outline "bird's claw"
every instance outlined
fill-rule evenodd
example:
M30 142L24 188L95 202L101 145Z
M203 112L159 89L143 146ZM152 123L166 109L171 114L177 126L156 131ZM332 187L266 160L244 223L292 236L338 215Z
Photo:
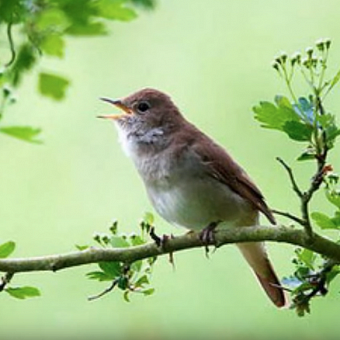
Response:
M208 258L209 256L208 257L209 252L209 245L214 244L216 244L215 233L215 229L219 223L213 222L206 227L200 232L199 237L201 241L205 247L205 253Z
M155 228L153 227L151 227L149 234L152 239L161 250L163 253L166 249L166 244L169 239L173 239L175 237L171 234L170 236L163 234L162 238L155 233ZM169 254L169 261L174 268L175 266L173 252L170 251Z

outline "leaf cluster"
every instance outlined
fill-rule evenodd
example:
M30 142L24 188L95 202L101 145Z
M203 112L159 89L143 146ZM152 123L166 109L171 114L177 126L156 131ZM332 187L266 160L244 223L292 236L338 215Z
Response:
M123 295L125 300L129 302L129 297L130 293L138 293L147 296L154 293L154 288L150 287L150 280L154 264L157 258L155 256L144 260L139 260L132 263L112 262L102 262L98 263L99 270L93 271L86 274L89 279L100 281L109 281L112 283L110 287L103 292L88 299L92 300L104 295L116 287L124 292ZM110 233L106 234L96 234L93 239L102 247L124 248L133 247L146 244L148 241L148 236L153 223L153 215L148 212L140 223L140 234L132 234L128 235L123 233L118 233L118 223L116 220L110 228ZM76 247L81 250L87 248L87 246L83 247Z
M314 225L324 229L340 230L340 192L337 186L339 179L331 164L327 164L329 151L333 149L337 138L340 134L340 129L337 124L335 114L328 111L325 105L326 97L340 80L340 70L327 79L328 57L331 44L330 39L320 39L315 43L315 47L307 47L304 57L299 51L290 57L285 52L274 58L273 66L285 83L289 92L290 98L280 95L275 96L274 102L262 101L253 108L256 118L260 123L262 127L282 132L295 142L304 143L304 148L301 154L297 157L297 161L315 161L317 171L311 176L309 189L301 190L292 170L282 159L278 159L288 172L293 188L301 203L301 217L278 211L281 215L288 217L305 228L308 237L313 238L313 229ZM291 292L293 303L291 307L295 309L298 315L302 316L310 312L310 302L313 297L327 294L329 285L339 272L339 265L307 249L296 249L293 261L295 268L294 273L283 280L287 290ZM334 213L329 215L319 211L310 212L309 205L312 197L323 186L327 202L333 207ZM306 97L299 96L294 92L293 81L297 75L301 75L310 94ZM338 234L335 238L335 242L339 241Z
M8 106L16 102L15 89L19 87L24 76L35 67L43 56L47 56L60 59L64 58L67 42L67 37L94 37L108 34L108 22L114 20L129 22L137 17L138 8L152 9L155 5L155 0L31 0L0 0L0 29L5 29L8 42L9 57L7 61L0 61L4 63L0 73L0 120ZM59 101L65 98L67 90L71 83L70 79L54 72L40 71L37 78L37 88L40 94L53 100ZM28 142L36 143L40 129L23 126L13 126L0 128L1 132Z
M30 286L16 286L14 287L9 285L11 279L13 275L8 273L1 278L0 279L0 292L3 291L10 295L12 297L19 299L23 299L40 296L40 292L38 288ZM8 257L14 252L16 244L12 241L9 241L0 245L0 260Z

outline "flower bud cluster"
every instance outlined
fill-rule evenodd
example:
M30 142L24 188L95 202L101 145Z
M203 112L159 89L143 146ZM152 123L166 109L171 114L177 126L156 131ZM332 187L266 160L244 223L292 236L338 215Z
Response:
M319 64L323 65L325 62L324 54L330 47L332 41L328 38L324 39L320 39L315 42L315 47L307 47L305 51L305 56L303 57L299 51L294 53L289 57L285 52L281 52L278 56L274 57L274 59L271 66L279 72L281 68L285 68L288 60L292 68L296 65L301 65L308 69L312 68L316 68ZM319 58L314 52L321 52Z

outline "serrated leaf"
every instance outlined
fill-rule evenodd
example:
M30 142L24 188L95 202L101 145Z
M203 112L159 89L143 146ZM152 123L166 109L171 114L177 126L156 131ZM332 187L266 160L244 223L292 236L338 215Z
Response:
M18 299L23 299L40 296L41 295L40 291L36 287L24 286L22 287L16 287L14 288L10 287L5 289L5 291L13 297L17 298Z
M44 52L49 55L54 56L61 58L64 56L64 48L65 44L64 41L60 35L52 34L54 35L47 35L44 39L40 45L40 46L43 51Z
M122 265L118 262L101 262L97 264L99 265L99 266L103 271L103 272L113 279L122 274Z
M280 95L276 95L274 99L274 100L278 107L292 109L292 105L288 98L284 96Z
M262 123L262 127L268 128L272 129L283 130L283 126L288 122L293 121L298 121L300 120L299 116L293 109L286 106L285 102L282 98L281 101L282 102L278 101L282 106L277 106L272 103L266 101L260 102L259 105L254 107L253 110L255 113L255 118Z
M110 243L112 247L117 248L125 248L130 246L129 242L123 237L116 236L112 236L110 239Z
M40 73L39 76L39 90L42 95L49 97L56 100L60 100L64 98L66 90L69 84L69 80L60 76L48 73Z
M311 126L301 122L295 121L287 121L283 126L283 131L287 133L290 138L297 141L310 141L312 133L313 130Z
M5 258L11 255L15 249L15 242L11 241L9 241L0 245L0 258Z
M99 16L107 19L125 21L130 21L136 18L137 16L136 12L132 9L125 6L126 2L125 0L100 0L96 2L97 15Z
M86 274L86 275L89 279L101 281L112 281L113 278L105 273L101 271L94 271Z
M337 229L337 225L334 223L330 217L323 213L317 212L313 212L311 215L312 218L318 226L322 229Z

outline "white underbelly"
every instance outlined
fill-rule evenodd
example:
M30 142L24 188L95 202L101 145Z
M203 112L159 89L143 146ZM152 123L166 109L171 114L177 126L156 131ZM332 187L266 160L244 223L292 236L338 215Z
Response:
M231 190L225 185L213 179L205 179L204 181L199 178L180 181L180 185L158 186L149 186L148 191L149 196L157 212L165 219L169 222L193 230L200 230L206 227L213 222L218 222L230 226L234 225L251 209L249 204L242 198Z

